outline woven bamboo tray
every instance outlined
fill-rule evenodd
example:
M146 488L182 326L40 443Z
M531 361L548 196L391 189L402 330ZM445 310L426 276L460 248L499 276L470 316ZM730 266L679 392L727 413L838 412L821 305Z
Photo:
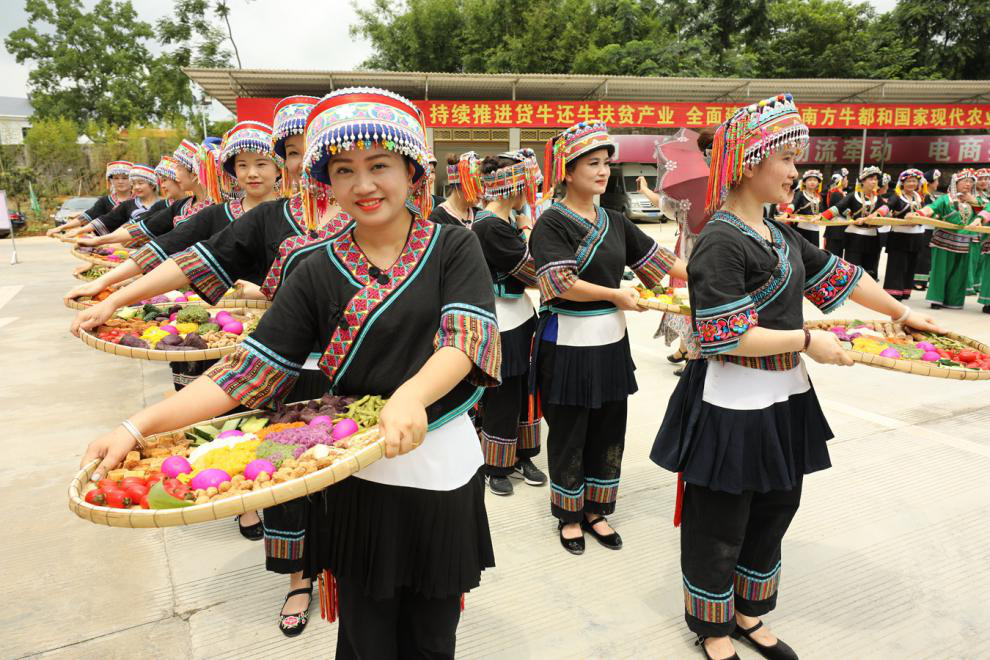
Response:
M172 509L121 509L87 504L83 498L84 488L100 461L93 461L78 472L70 483L68 491L69 509L79 517L90 522L115 527L140 528L155 528L186 525L217 520L259 510L316 493L331 485L341 481L378 460L384 456L384 442L376 426L353 436L353 441L366 441L377 437L368 444L350 449L329 466L306 475L283 483L207 503ZM200 423L221 423L225 420L255 414L259 411L250 411ZM185 429L149 437L150 441L166 435L183 436Z
M655 298L648 298L640 297L637 302L637 306L647 309L689 316L692 314L689 305L681 305L661 302Z
M110 267L112 268L121 265L125 261L111 261L93 254L81 252L78 249L74 248L69 251L75 258L97 265Z
M79 336L83 343L98 350L114 355L135 359L164 362L190 362L219 359L235 351L240 342L228 346L195 350L167 350L136 348L129 347L100 339L89 331L81 330ZM239 312L243 313L247 310L227 308L235 315Z
M777 215L776 219L781 222L794 223L802 222L824 227L839 226L847 226L854 223L850 220L844 219L822 220L818 216L796 215Z
M271 305L271 301L266 300L244 299L230 298L232 299L224 299L209 307L228 309L234 308L267 310ZM90 299L82 301L76 300L65 301L65 306L71 309L78 310L88 309L98 303ZM177 306L200 305L205 305L205 302L195 301L183 302L160 303L160 305L170 307ZM130 283L134 278L125 283Z
M899 372L929 377L960 380L990 380L990 370L976 370L963 367L949 367L926 362L920 360L896 359L849 349L845 352L857 363ZM944 336L964 344L983 353L990 353L990 346L979 341L953 332L947 332ZM823 319L825 320L806 322L805 327L810 330L814 329L827 330L832 327L842 325L848 326L853 320ZM884 332L884 325L893 325L888 322L862 322L865 326L879 332Z
M137 280L140 276L133 277L118 283L114 286L118 287L122 287L127 285ZM82 273L73 273L74 278L83 282L90 283L94 281L86 278L82 277ZM96 264L101 266L104 264Z

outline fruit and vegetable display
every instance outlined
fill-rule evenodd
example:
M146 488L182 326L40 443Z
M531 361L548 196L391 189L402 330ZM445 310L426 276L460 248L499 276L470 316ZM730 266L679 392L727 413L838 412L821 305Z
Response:
M96 279L109 272L111 270L108 266L93 265L93 266L79 274L75 277L87 281L91 281Z
M648 288L638 284L635 288L640 296L640 306L685 314L691 314L686 289L678 289L660 286Z
M263 312L233 309L212 310L202 305L156 304L149 303L141 306L130 307L119 310L105 323L89 333L104 341L132 348L154 350L197 350L234 346L248 336L256 327Z
M191 289L185 290L173 290L133 304L128 307L140 307L148 304L169 306L176 305L184 305L188 303L195 303L204 304L203 299ZM107 288L94 296L82 296L74 300L79 305L88 307L104 300L116 290L117 286ZM231 288L225 293L224 298L228 298L235 293L237 289Z
M115 264L124 263L130 256L131 252L123 248L114 248L105 246L85 247L74 247L74 252L79 256L89 257Z
M912 362L931 367L938 367L990 378L990 348L973 340L956 335L942 335L917 331L899 323L855 320L845 321L822 320L805 324L807 328L826 330L835 334L845 349L894 361L903 362L906 368Z
M98 483L89 482L80 493L81 499L90 505L122 509L174 509L209 503L268 488L305 476L332 465L339 459L366 447L379 439L377 433L362 433L377 427L379 413L386 401L377 396L345 397L326 394L321 399L283 406L274 411L249 413L191 427L184 430L151 438L143 450L130 452L120 468L112 470Z

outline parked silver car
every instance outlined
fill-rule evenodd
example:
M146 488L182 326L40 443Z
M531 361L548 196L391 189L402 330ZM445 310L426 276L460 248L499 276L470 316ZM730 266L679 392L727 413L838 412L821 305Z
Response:
M94 205L98 197L72 197L63 202L59 210L51 216L54 220L55 226L60 226L66 223L68 219L77 214L85 211Z

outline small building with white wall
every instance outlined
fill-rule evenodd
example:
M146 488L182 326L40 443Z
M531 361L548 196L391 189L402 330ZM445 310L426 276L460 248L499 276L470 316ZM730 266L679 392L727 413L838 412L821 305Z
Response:
M16 145L23 144L25 134L30 127L30 117L33 113L33 108L27 98L0 96L0 145Z

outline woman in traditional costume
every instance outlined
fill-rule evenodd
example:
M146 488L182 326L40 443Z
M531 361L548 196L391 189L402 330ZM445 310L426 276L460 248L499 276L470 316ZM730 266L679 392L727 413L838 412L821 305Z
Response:
M135 222L145 215L163 209L167 204L158 197L158 179L155 171L146 165L140 164L134 164L131 169L129 174L131 197L115 206L111 211L65 233L65 238L72 238L79 235L91 233L102 235L108 233L106 222L112 226Z
M602 546L621 549L622 539L604 517L615 511L625 436L628 397L637 390L624 313L639 310L637 291L620 286L627 265L647 287L657 286L668 272L686 279L684 264L670 251L661 247L621 213L595 205L593 196L603 194L609 178L609 160L616 148L603 122L581 122L547 142L544 187L565 187L565 196L541 215L530 240L542 301L534 355L539 402L549 427L547 448L551 487L551 514L558 519L559 541L572 554L584 553L584 531L591 533Z
M882 173L877 166L868 166L860 172L855 191L833 206L829 207L821 216L824 220L830 220L838 216L854 220L854 224L845 227L844 246L845 259L851 263L862 267L873 279L877 279L879 262L881 251L881 240L876 227L863 225L863 221L869 217L886 215L889 210L883 199L878 196L877 191Z
M180 393L133 416L127 423L138 434L154 433L219 415L239 404L263 408L285 399L314 343L324 347L318 361L339 395L382 395L390 399L379 416L388 458L323 491L311 508L305 537L307 576L321 576L327 603L340 602L336 658L453 657L462 594L478 585L481 571L494 563L479 471L484 456L466 412L482 396L482 388L499 382L500 352L492 286L476 236L465 229L434 224L424 217L431 205L426 182L426 131L412 103L385 90L349 87L325 96L313 109L307 122L305 168L311 177L331 188L333 196L355 222L351 228L299 264L281 288L255 332L232 354ZM91 444L84 459L103 458L98 475L120 461L136 442L130 431L122 426ZM349 137L359 132L369 137L356 142Z
M470 227L474 220L476 211L475 206L481 199L480 176L480 162L475 152L469 151L458 157L453 154L447 155L447 179L450 190L445 200L433 209L429 219L436 223Z
M821 171L812 169L806 171L802 177L799 187L794 193L792 200L784 208L785 212L794 215L816 216L820 213L822 204L821 187L823 176ZM813 223L798 221L796 228L797 232L815 246L820 247L819 226Z
M931 261L932 250L926 248L922 250L918 258L918 262L914 285L915 290L926 291L930 277ZM927 191L924 195L924 204L929 204L935 201L939 196L938 191L941 173L939 169L933 169L924 172L924 178L922 184ZM924 245L929 246L933 238L934 228L926 227L924 233Z
M896 299L903 300L910 298L919 255L927 248L923 224L893 226L887 240L886 250L888 255L884 280L884 290ZM916 214L924 203L924 195L918 190L923 181L923 173L916 169L906 169L900 173L894 192L888 199L891 217L904 218L910 214Z
M864 306L921 330L937 330L929 319L915 314L885 293L862 269L812 245L786 224L761 218L763 204L789 201L791 182L799 175L794 164L809 134L789 93L742 108L718 129L709 180L707 208L718 209L703 231L688 263L689 289L694 322L705 359L690 361L670 400L650 458L660 466L680 474L675 521L681 528L681 561L686 622L707 658L736 658L730 637L745 637L763 657L784 660L798 656L764 627L760 617L775 609L781 566L781 540L799 506L803 475L830 467L826 442L832 435L800 357L803 351L819 363L852 365L833 333L803 329L802 298L807 298L825 312L831 312L850 296Z
M845 197L848 184L848 170L844 167L831 175L830 186L826 198L826 207L830 208L838 205ZM825 249L840 258L844 256L845 238L845 226L831 226L824 229Z
M49 236L74 229L87 224L107 214L117 206L131 197L130 172L134 164L128 161L120 160L107 163L105 173L107 184L107 194L102 196L88 209L78 214L61 226L50 229L45 233Z
M969 272L969 256L973 233L954 229L936 228L931 239L931 271L926 298L934 309L962 309L965 302ZM966 168L952 176L947 195L943 195L920 209L919 214L958 225L960 230L974 221L980 203L972 193L976 178L974 170Z
M529 148L486 158L481 164L481 190L487 205L475 215L471 229L478 236L494 286L496 311L502 349L501 385L487 390L481 401L482 416L481 439L485 462L484 471L492 494L504 496L514 493L510 475L517 474L529 485L540 486L546 483L546 476L531 461L540 452L540 419L529 395L529 382L531 349L537 316L525 290L536 285L534 266L528 244L532 226L529 217L518 213L527 204L535 208L538 189L543 179L535 154Z

